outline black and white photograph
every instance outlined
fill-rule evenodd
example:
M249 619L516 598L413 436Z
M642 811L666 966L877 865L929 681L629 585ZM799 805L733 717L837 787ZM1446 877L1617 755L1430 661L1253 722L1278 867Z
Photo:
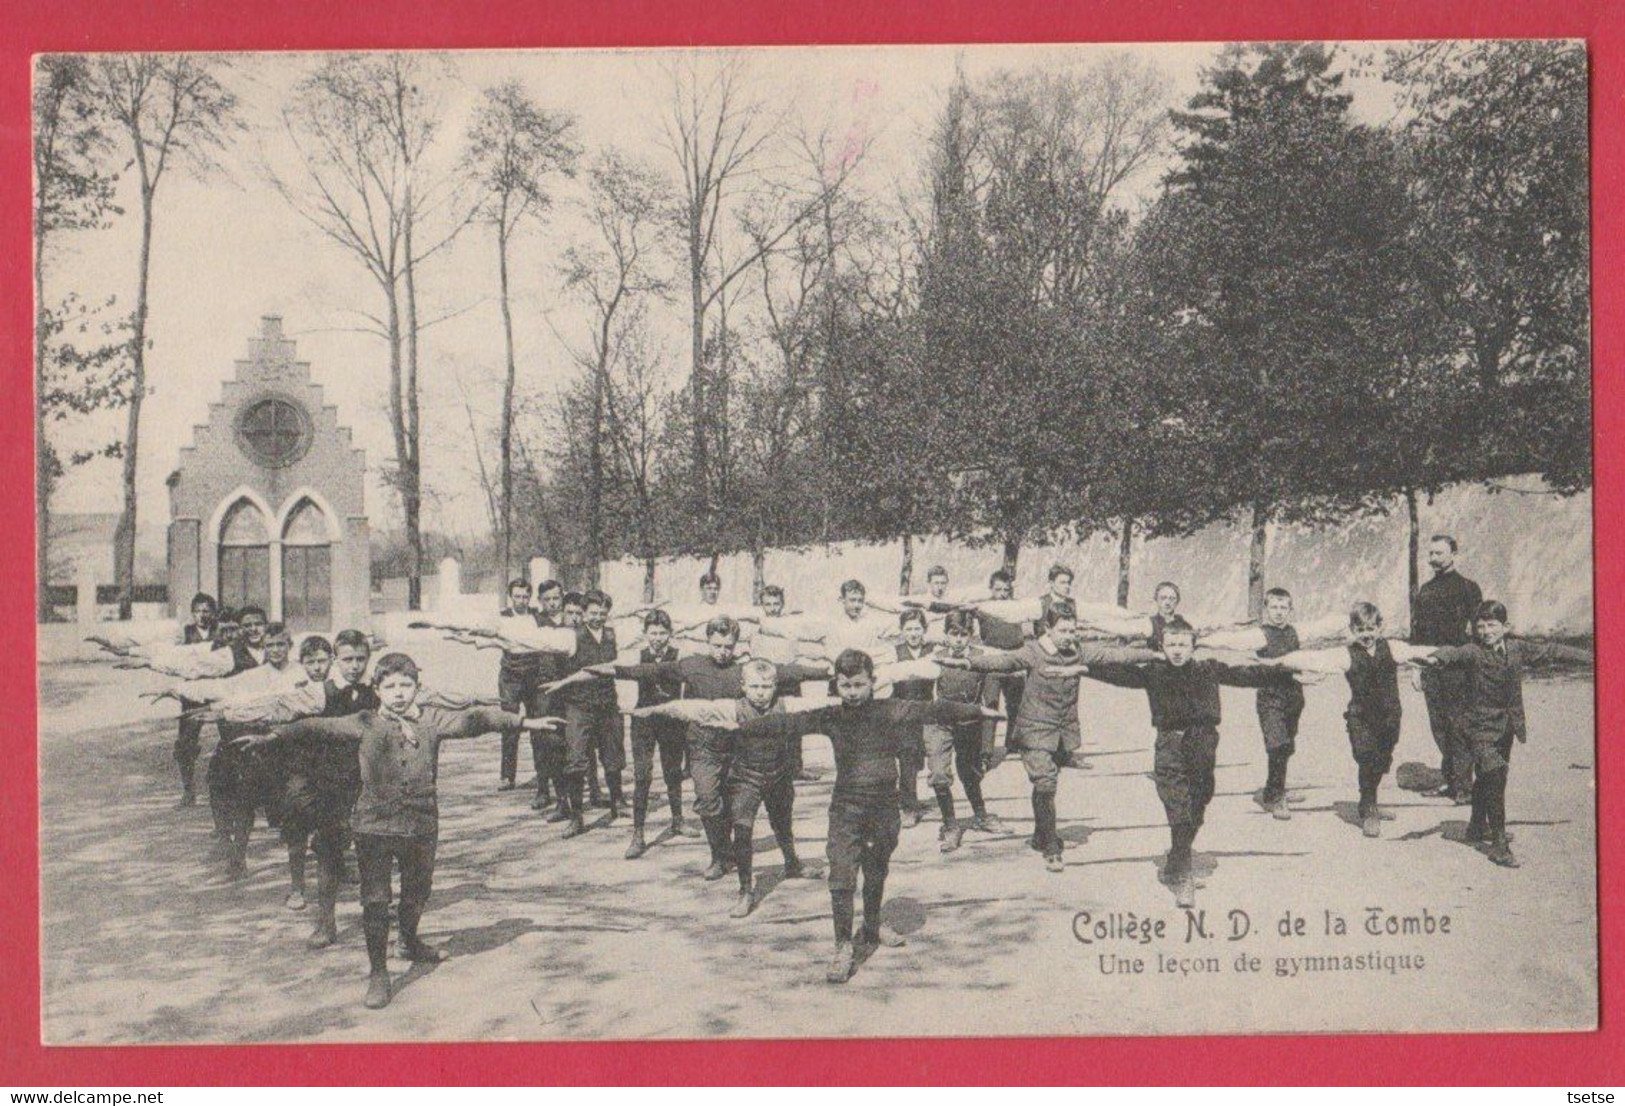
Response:
M1498 40L36 55L32 73L41 1034L44 1045L1586 1031L1598 1026L1588 54L1581 40Z

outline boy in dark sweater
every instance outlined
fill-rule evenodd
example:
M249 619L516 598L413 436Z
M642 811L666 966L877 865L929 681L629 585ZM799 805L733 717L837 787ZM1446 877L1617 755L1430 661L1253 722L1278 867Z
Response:
M1378 788L1392 765L1392 757L1400 735L1402 710L1397 673L1399 665L1424 661L1435 650L1383 637L1383 619L1377 607L1369 602L1358 602L1350 609L1349 628L1355 640L1343 648L1299 651L1279 657L1260 659L1260 663L1278 665L1298 671L1345 675L1350 689L1350 701L1344 716L1353 756L1357 766L1359 795L1358 815L1365 837L1380 837L1382 816L1378 801Z
M410 657L394 652L379 659L373 681L382 708L343 718L310 718L283 725L267 733L240 738L237 744L246 751L275 741L321 741L346 743L357 750L361 784L355 817L356 847L360 865L363 920L370 970L365 1006L379 1009L391 1000L391 982L387 966L393 867L399 866L401 881L398 917L403 955L416 962L440 962L445 952L420 940L418 922L431 890L438 831L436 776L441 741L519 729L536 730L560 725L557 718L523 718L513 713L485 708L452 709L416 703L420 672Z
M973 815L968 828L990 833L1003 832L1003 824L986 809L981 787L989 734L985 720L943 726L933 724L923 727L930 786L937 797L943 824L938 836L942 853L954 852L960 845L967 827L957 819L952 791L955 764ZM996 707L1000 691L1000 680L990 674L955 668L943 668L936 683L935 696L938 700ZM945 644L937 656L968 657L980 655L981 650L971 645L975 629L975 616L970 610L953 610L944 619Z
M839 705L802 712L766 715L741 725L738 737L745 744L768 738L782 743L813 734L826 734L832 742L836 772L830 807L827 847L828 871L836 947L825 976L830 983L844 983L854 970L854 899L861 870L864 917L860 938L870 945L896 947L905 943L902 937L881 926L885 879L900 830L898 799L898 759L913 724L950 724L997 716L997 712L977 705L949 702L915 702L874 699L874 663L868 653L850 648L836 658L834 667Z
M1231 666L1214 659L1194 659L1195 630L1178 615L1168 618L1161 628L1163 657L1137 665L1093 663L1076 673L1121 686L1142 688L1147 692L1155 733L1154 781L1168 821L1171 844L1163 877L1175 891L1177 905L1188 908L1194 905L1195 884L1192 869L1192 847L1214 792L1216 755L1221 717L1219 685L1263 687L1280 681L1281 674L1276 668L1257 666Z
M542 655L502 651L499 664L498 679L498 695L502 709L518 714L524 704L527 690L539 678ZM514 579L508 585L509 604L500 613L501 617L536 621L536 612L531 609L529 583L523 579ZM499 790L513 790L516 786L518 759L519 733L503 735L500 751L500 775ZM538 801L544 806L548 800L546 779L538 773Z
M648 849L644 833L652 785L655 754L657 749L671 813L671 831L674 836L697 837L699 832L683 822L682 792L685 727L681 721L652 714L633 716L631 727L634 773L633 826L631 839L625 854L627 860L640 858ZM672 623L665 611L649 610L643 621L646 643L637 656L639 665L658 665L676 662L680 655L671 643ZM638 679L636 709L652 708L678 699L683 691L681 679L652 676Z
M925 763L924 727L916 727L910 740L905 742L899 763L901 824L905 828L916 826L922 821L923 809L918 797L917 778ZM931 655L935 647L924 641L928 626L926 614L918 608L908 608L899 614L899 630L903 639L894 649L897 663L916 661ZM935 695L935 681L930 679L902 679L894 684L892 698L914 702L931 702Z
M360 789L359 766L353 751L347 747L312 744L303 747L289 746L286 750L289 776L284 838L290 840L290 871L294 871L296 843L298 883L302 892L305 840L309 840L317 861L317 917L307 945L313 949L325 948L338 940L335 913L338 890L343 878L343 855L350 842L350 817ZM341 631L334 639L334 666L338 673L323 680L323 717L340 718L379 708L379 701L374 689L363 681L370 658L370 643L365 633L353 629Z
M1589 651L1556 643L1539 644L1507 637L1510 626L1505 605L1487 600L1478 607L1475 623L1476 641L1467 645L1438 647L1424 663L1457 669L1467 675L1465 708L1466 730L1476 770L1467 840L1486 845L1489 860L1504 867L1519 867L1506 831L1505 794L1513 743L1527 741L1527 726L1522 694L1523 671L1528 664L1557 659L1591 665L1595 658Z

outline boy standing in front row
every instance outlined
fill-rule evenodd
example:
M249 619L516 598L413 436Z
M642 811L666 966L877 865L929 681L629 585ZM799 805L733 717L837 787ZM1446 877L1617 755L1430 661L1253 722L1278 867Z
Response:
M1194 659L1196 631L1181 617L1173 615L1160 628L1163 656L1140 665L1093 663L1077 674L1120 686L1137 687L1147 691L1155 733L1153 779L1164 808L1172 840L1163 877L1174 890L1178 907L1194 906L1193 845L1214 792L1216 755L1221 717L1220 685L1263 687L1281 679L1279 670L1261 666L1231 666L1213 659Z
M1591 663L1595 660L1589 651L1556 643L1537 644L1518 639L1508 640L1509 622L1505 605L1487 600L1477 608L1475 624L1477 641L1469 645L1439 647L1425 663L1464 670L1467 677L1466 729L1476 772L1471 795L1471 814L1466 840L1486 845L1489 860L1504 867L1518 867L1505 826L1505 795L1513 743L1528 740L1522 693L1523 670L1528 663L1555 659Z
M939 835L940 849L945 854L958 850L967 827L957 819L952 791L955 764L973 815L968 828L988 833L1002 832L1004 827L997 817L986 810L981 787L985 758L991 747L992 728L980 719L975 722L924 726L924 739L929 782L937 798L943 822ZM935 696L939 701L962 702L995 708L1000 692L1000 680L993 675L956 668L943 668L936 683ZM968 657L982 653L970 644L975 631L975 615L970 610L960 609L947 613L944 623L946 644L937 656Z
M557 718L522 718L517 714L485 708L452 709L415 703L419 688L419 668L407 654L391 653L378 660L373 681L382 709L343 718L309 718L237 740L242 751L277 741L338 741L357 749L361 785L354 823L357 855L360 867L363 926L371 971L364 1005L376 1010L391 1000L391 982L387 967L392 871L398 864L402 881L398 915L403 955L416 962L440 962L445 952L420 940L418 923L431 890L438 831L437 776L440 742L489 733L556 728Z
M657 750L671 814L671 831L674 836L698 837L698 831L684 823L682 800L683 762L686 741L683 722L667 717L655 716L651 713L635 715L631 722L634 780L632 836L624 858L637 859L647 852L645 829L654 772L654 761ZM650 610L643 618L645 643L638 656L638 665L670 665L679 660L679 652L671 643L672 621L664 610ZM684 685L680 677L651 675L638 678L636 708L652 708L680 699Z
M1299 671L1346 675L1351 695L1345 718L1352 754L1357 765L1359 797L1357 812L1363 834L1369 838L1380 837L1382 816L1378 802L1378 788L1392 765L1392 757L1400 736L1402 711L1397 672L1400 664L1423 662L1435 649L1422 647L1384 637L1382 615L1374 604L1359 601L1350 609L1349 628L1355 640L1343 648L1301 651L1274 658L1261 658L1261 663L1278 665Z
M976 705L943 701L929 703L874 699L874 659L866 652L849 648L838 655L834 664L836 690L841 704L802 712L767 715L742 724L737 738L746 744L768 738L786 742L819 733L831 739L836 769L830 807L827 847L829 885L836 946L825 977L832 983L844 983L854 971L854 899L862 871L864 918L860 936L867 945L898 947L905 939L881 926L884 886L901 828L898 803L898 760L912 727L923 723L952 724L999 716L996 711Z

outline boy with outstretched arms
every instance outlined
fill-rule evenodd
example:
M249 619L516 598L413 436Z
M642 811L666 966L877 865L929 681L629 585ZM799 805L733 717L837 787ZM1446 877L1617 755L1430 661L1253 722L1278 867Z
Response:
M1350 689L1350 700L1344 716L1357 772L1359 794L1358 817L1365 837L1380 837L1382 816L1378 801L1378 788L1392 765L1392 757L1400 735L1402 710L1397 673L1400 664L1420 663L1435 650L1384 637L1382 615L1374 604L1359 601L1350 609L1349 628L1354 640L1343 648L1301 651L1274 658L1261 658L1261 663L1278 665L1298 671L1345 675Z
M999 680L1005 719L1005 744L1001 749L995 742L997 723L991 721L984 723L986 755L984 759L989 771L1000 763L1012 748L1009 728L1018 716L1026 681L1018 674L1008 674ZM1015 650L1020 648L1030 635L1031 625L1024 627L1018 622L1003 620L994 615L977 611L978 634L983 645L993 649ZM990 600L996 604L1014 600L1014 580L1012 575L1001 568L990 574L988 585Z
M565 777L572 818L564 836L573 837L585 832L583 802L591 757L595 752L602 768L609 793L608 822L620 817L625 754L619 710L613 683L601 679L573 683L562 688L559 698L564 703L566 752ZM614 630L606 625L613 600L605 593L596 589L583 596L583 618L577 629L571 667L577 671L615 662L618 650Z
M202 704L182 700L177 739L173 750L182 785L182 795L176 806L182 808L195 805L195 766L200 755L203 721L196 709ZM179 645L217 644L216 627L219 606L213 596L200 592L193 597L190 605L191 621L182 628Z
M1259 688L1256 698L1256 708L1267 759L1266 780L1255 801L1277 820L1290 820L1291 814L1287 799L1287 765L1295 750L1295 740L1306 701L1301 685L1289 673L1279 673L1275 680ZM1274 587L1265 592L1263 618L1257 629L1264 639L1256 653L1260 658L1273 658L1299 651L1302 647L1298 631L1291 623L1293 603L1291 594L1284 588ZM1228 634L1209 635L1205 643L1211 647Z
M1044 634L1013 651L1001 650L961 657L938 654L937 659L944 668L959 668L981 673L1025 673L1027 681L1019 713L1011 725L1009 740L1018 746L1032 787L1032 804L1035 820L1034 848L1042 853L1049 872L1062 872L1064 844L1057 830L1056 797L1060 768L1070 763L1081 744L1078 714L1078 682L1075 666L1110 662L1127 663L1154 659L1158 655L1148 650L1077 643L1077 616L1070 601L1052 601L1043 619Z
M360 771L354 750L342 745L308 743L303 746L290 745L283 750L289 771L284 838L290 843L290 871L298 870L299 891L303 892L304 844L308 838L317 861L317 911L314 927L306 945L313 949L325 948L338 940L335 913L338 890L343 878L343 855L350 842L350 819L360 788ZM376 692L364 679L372 648L365 632L349 628L336 635L333 646L333 673L324 677L322 717L346 717L380 707ZM313 637L300 647L302 656L308 646ZM307 667L307 675L314 677L316 671Z
M563 733L558 730L532 731L529 739L536 778L536 791L531 802L532 810L543 811L555 797L557 806L546 818L547 823L569 822L570 814L563 778L565 759ZM562 713L541 689L569 672L569 658L556 652L538 656L532 678L524 687L523 708L527 716L544 717ZM558 580L548 579L539 584L536 591L538 610L534 612L534 620L539 628L572 629L579 623L579 606L572 611L566 609L564 587Z
M651 713L634 714L631 725L634 772L633 823L631 839L625 854L626 859L637 859L646 852L645 827L652 785L654 760L657 749L671 813L671 833L682 836L698 836L698 831L684 824L682 794L685 727L680 720ZM672 623L665 610L650 610L643 619L645 643L636 658L639 665L674 664L679 658L678 650L671 644ZM643 712L681 698L683 681L674 677L649 676L637 679L636 709Z
M1229 665L1213 658L1195 658L1195 628L1175 614L1162 624L1162 656L1137 664L1090 663L1086 670L1079 666L1078 674L1120 686L1141 688L1147 692L1155 735L1153 778L1165 811L1172 841L1163 877L1173 887L1179 907L1193 907L1195 887L1192 865L1192 847L1214 792L1215 763L1221 717L1219 685L1264 687L1279 681L1282 674L1274 667Z
M274 785L280 792L282 811L281 837L286 847L290 887L284 906L291 910L301 911L307 908L306 862L312 827L310 812L303 802L304 766L288 756L266 757L274 766ZM298 662L308 684L316 688L324 687L333 663L333 646L324 636L310 635L301 641L298 651Z
M521 728L535 730L559 725L557 718L526 718L498 709L478 707L459 709L417 703L420 670L408 655L393 652L378 660L373 681L382 708L342 718L308 718L237 740L245 751L274 742L338 742L356 750L361 783L354 824L357 854L360 865L363 920L370 970L365 1006L379 1009L391 1000L391 982L387 966L393 868L400 869L399 922L402 954L418 963L444 960L445 952L420 940L418 924L431 890L438 831L437 776L440 742Z
M739 634L738 622L727 616L718 616L707 625L707 653L658 663L628 665L606 664L583 668L573 679L592 677L639 680L646 678L681 682L684 698L733 700L742 694L742 661L735 655ZM729 742L717 728L689 722L686 737L690 778L694 788L694 805L710 846L711 862L703 877L708 880L721 879L729 865L728 830L725 815L725 783ZM802 680L822 679L828 670L800 665L787 665L780 668L782 678Z
M917 778L925 763L925 741L924 726L913 728L900 753L899 774L900 817L902 826L909 829L922 821L923 809L918 797ZM899 664L917 661L932 655L934 646L925 642L927 620L924 612L917 608L908 608L899 615L899 630L903 639L895 648L895 659ZM905 701L930 702L935 698L935 680L930 677L898 680L893 687L893 698ZM946 820L943 829L949 828Z
M836 768L830 808L827 846L828 870L836 946L825 977L832 983L846 982L854 969L854 900L861 871L864 918L860 936L867 944L897 947L905 941L881 925L885 882L900 830L898 803L898 757L913 725L924 723L943 724L967 722L998 713L977 705L941 701L932 703L874 699L876 665L865 650L848 649L835 658L834 671L839 704L806 711L769 715L742 724L738 735L742 743L767 738L785 742L813 734L826 734L831 740Z
M499 664L498 679L498 695L503 709L517 714L524 705L527 691L541 675L542 655L503 650ZM523 579L513 579L507 586L508 604L499 614L503 618L538 621L536 612L531 609L531 593L529 583ZM518 730L503 735L500 751L499 790L507 791L516 788L518 760ZM547 779L538 771L538 798L542 805L546 804Z
M809 874L797 855L793 835L794 786L790 749L799 746L799 739L753 733L747 737L736 731L747 721L785 710L778 693L783 681L775 664L754 658L741 666L742 695L736 700L687 699L635 710L634 721L679 720L727 733L728 748L725 787L732 861L739 880L739 897L729 916L745 918L755 906L753 875L754 825L758 809L765 806L771 827L784 858L784 878L805 878Z
M955 764L973 815L968 828L990 833L1001 832L1004 827L997 817L986 810L981 787L991 719L946 725L928 724L923 728L929 782L937 798L943 822L939 835L941 852L953 852L960 846L967 826L957 819L952 792ZM990 674L950 667L941 669L935 687L936 700L981 705L991 709L997 705L1001 680ZM980 655L981 651L971 644L975 629L975 617L970 610L953 610L944 619L945 643L935 656L967 657Z
M1513 744L1527 742L1527 727L1522 692L1523 671L1529 664L1554 660L1594 664L1592 652L1558 643L1539 644L1508 636L1510 624L1504 604L1485 600L1476 611L1474 643L1439 647L1423 663L1460 671L1466 675L1465 721L1475 769L1467 841L1485 844L1490 861L1505 867L1519 867L1506 830L1505 795Z

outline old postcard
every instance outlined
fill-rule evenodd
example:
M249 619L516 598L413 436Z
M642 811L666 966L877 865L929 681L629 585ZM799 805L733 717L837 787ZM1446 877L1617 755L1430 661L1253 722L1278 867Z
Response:
M1493 41L39 56L33 70L42 1016L46 1044L1587 1030L1598 1025L1587 73L1583 42Z

